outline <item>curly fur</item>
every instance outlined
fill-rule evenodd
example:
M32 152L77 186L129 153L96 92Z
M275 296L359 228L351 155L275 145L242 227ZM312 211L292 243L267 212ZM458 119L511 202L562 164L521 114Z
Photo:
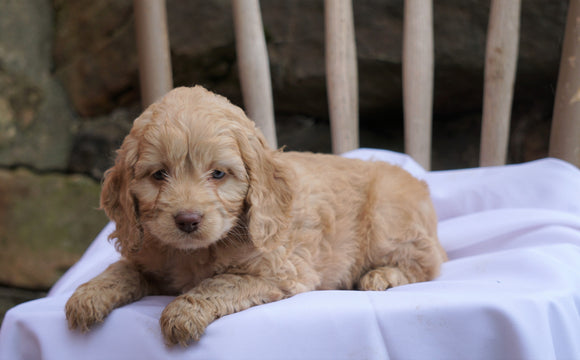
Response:
M240 109L224 98L198 86L191 88L177 88L151 106L139 117L120 148L115 164L106 174L101 199L102 207L117 226L111 237L124 258L78 289L65 305L69 327L85 331L105 318L115 308L152 294L178 295L164 310L159 321L167 344L185 344L200 338L208 324L222 316L304 292L319 289L341 289L382 290L395 286L434 279L446 256L437 239L437 219L426 185L398 167L380 162L373 163L327 155L276 151L269 148L262 134ZM186 232L177 227L176 218L182 212L197 213L201 219L194 232Z

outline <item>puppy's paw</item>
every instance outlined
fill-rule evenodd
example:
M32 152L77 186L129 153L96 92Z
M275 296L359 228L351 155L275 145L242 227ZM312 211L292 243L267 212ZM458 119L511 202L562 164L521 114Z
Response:
M208 325L216 318L216 312L215 308L210 301L190 295L181 295L167 305L161 315L160 322L161 329L166 342L170 346L178 344L185 346L192 341L198 341Z
M395 267L390 267L386 266L369 271L359 280L359 290L382 291L392 287L408 284L409 280L401 270Z
M67 302L65 306L65 310L69 328L72 329L78 329L86 333L91 327L98 323L102 323L105 318L113 309L111 302L104 298L102 294L98 292L87 291L86 289L81 287L76 291Z

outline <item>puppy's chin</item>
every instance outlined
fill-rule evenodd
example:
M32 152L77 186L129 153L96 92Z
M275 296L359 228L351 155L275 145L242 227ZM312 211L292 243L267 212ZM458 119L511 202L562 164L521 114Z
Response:
M143 224L145 229L162 244L170 247L176 249L189 251L208 247L222 239L230 230L233 224L224 219L224 223L219 226L201 226L198 230L188 233L181 231L173 224L162 224L155 222Z
M179 234L181 235L170 237L158 237L161 242L175 249L188 251L193 250L200 249L208 247L220 239L208 239L200 238L190 234Z

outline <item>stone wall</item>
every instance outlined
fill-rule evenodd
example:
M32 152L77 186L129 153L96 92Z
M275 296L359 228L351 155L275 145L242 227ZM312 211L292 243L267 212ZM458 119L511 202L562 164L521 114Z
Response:
M138 73L131 0L0 0L0 169L0 285L45 291L64 270L74 263L107 220L98 208L99 182L105 169L110 166L114 152L140 111ZM330 151L324 69L324 31L323 0L261 0L261 6L270 59L279 141L290 149ZM435 42L435 73L433 165L436 169L476 166L479 146L483 69L489 0L436 0L434 4ZM402 151L401 48L403 0L354 0L360 91L361 145ZM523 0L519 62L515 90L509 162L521 162L545 156L568 0ZM237 72L232 17L229 0L167 0L173 71L175 86L201 84L232 99L233 103L242 104Z

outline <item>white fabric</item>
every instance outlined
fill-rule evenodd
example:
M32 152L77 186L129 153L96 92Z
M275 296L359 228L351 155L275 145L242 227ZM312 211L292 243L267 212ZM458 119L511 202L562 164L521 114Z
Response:
M76 265L54 286L48 297L20 305L7 313L0 334L0 359L340 359L565 359L580 358L580 172L574 167L560 160L547 159L519 165L427 173L407 156L386 151L361 149L344 156L395 162L429 183L440 221L439 230L440 239L450 258L443 266L441 275L434 281L398 287L384 292L320 291L301 294L285 300L252 308L220 319L211 324L200 341L186 348L168 348L163 343L158 323L160 313L171 297L150 297L116 310L99 326L86 335L67 330L63 308L66 301L76 287L99 273L119 256L106 238L113 225L107 226Z

